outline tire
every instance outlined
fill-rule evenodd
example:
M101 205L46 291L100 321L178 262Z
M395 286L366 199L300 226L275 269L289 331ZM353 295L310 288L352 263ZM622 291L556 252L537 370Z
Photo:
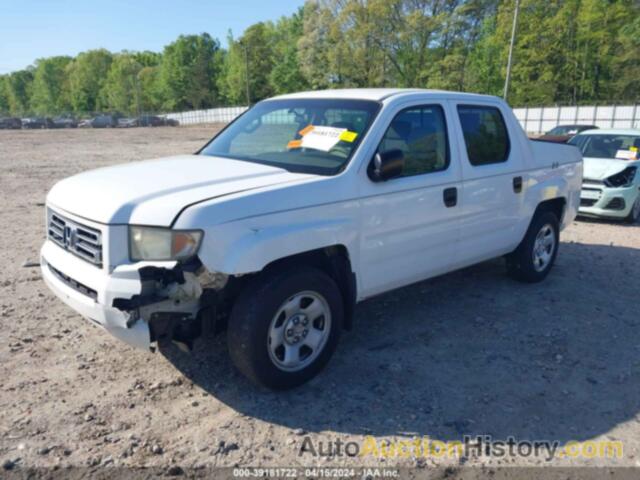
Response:
M633 206L630 211L627 217L623 220L627 223L632 224L636 223L640 217L640 194L639 194L635 201Z
M527 283L536 283L545 279L553 266L558 251L559 241L559 220L553 212L541 211L535 214L524 238L516 250L507 256L507 267L509 275L516 280Z
M248 284L236 300L232 310L227 332L227 342L230 356L236 368L255 384L276 390L290 389L306 382L319 373L329 360L337 345L342 328L343 318L343 300L335 281L322 271L311 267L301 267L261 274ZM317 346L312 348L306 344Z

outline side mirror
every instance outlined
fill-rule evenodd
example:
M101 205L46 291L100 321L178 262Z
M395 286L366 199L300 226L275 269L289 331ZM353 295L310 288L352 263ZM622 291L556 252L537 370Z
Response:
M404 167L404 155L401 149L395 149L376 153L368 167L368 174L370 179L375 182L383 182L401 175Z

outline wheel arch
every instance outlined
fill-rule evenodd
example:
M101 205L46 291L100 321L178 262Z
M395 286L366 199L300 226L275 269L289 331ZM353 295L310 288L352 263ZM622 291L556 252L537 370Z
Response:
M344 329L351 330L353 323L353 318L357 295L357 287L356 276L353 270L348 248L340 243L287 256L273 261L266 265L262 271L266 273L295 268L299 266L311 266L319 269L331 277L336 283L342 295L344 311Z
M561 196L555 197L540 201L536 206L529 220L525 225L527 226L522 233L517 248L520 246L525 239L528 232L537 215L543 212L550 212L555 214L561 227L563 223L563 219L567 209L567 201L565 197Z
M534 216L542 212L550 212L555 214L558 221L560 225L562 225L567 205L567 201L565 197L560 196L552 199L545 200L539 203L534 213Z

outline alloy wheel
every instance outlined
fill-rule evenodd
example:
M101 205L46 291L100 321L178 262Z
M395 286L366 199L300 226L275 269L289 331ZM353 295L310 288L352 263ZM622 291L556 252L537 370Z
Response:
M556 237L554 229L551 224L545 224L539 231L534 242L533 251L533 257L534 269L538 272L544 271L552 261L556 245Z
M319 356L327 342L331 329L331 310L325 298L317 292L309 291L303 291L286 300L278 310L271 322L267 338L269 357L276 367L284 371L290 372L302 370L309 365Z

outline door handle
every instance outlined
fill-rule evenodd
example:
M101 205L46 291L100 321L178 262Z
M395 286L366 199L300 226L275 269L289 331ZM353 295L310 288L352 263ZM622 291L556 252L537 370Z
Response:
M522 191L523 184L523 180L521 176L518 176L513 178L513 189L515 193L521 193Z
M446 188L443 192L443 200L446 207L449 208L457 205L457 188L453 187L449 188Z

